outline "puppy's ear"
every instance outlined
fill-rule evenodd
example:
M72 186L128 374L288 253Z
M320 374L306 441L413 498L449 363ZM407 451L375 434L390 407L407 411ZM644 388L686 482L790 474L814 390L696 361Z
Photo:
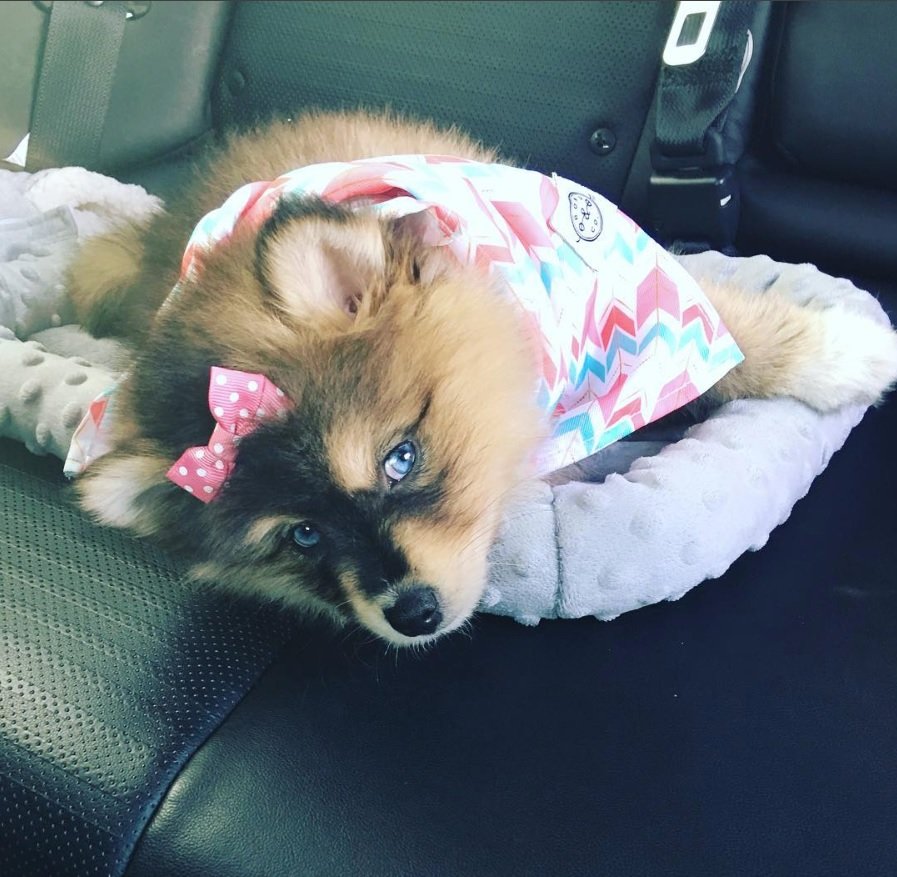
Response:
M256 275L276 306L295 318L322 328L339 331L349 328L359 319L376 311L385 292L386 256L381 225L374 215L354 212L319 200L299 199L284 199L261 229L256 242Z

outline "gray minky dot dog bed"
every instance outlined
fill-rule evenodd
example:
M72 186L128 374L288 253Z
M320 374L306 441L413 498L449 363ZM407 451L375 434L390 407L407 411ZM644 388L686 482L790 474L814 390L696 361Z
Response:
M643 605L678 598L700 582L718 577L744 552L761 548L863 416L865 406L851 406L825 416L792 399L733 401L688 426L688 411L646 428L552 479L528 483L517 492L492 553L492 575L481 609L533 625L543 618L614 617ZM32 175L0 171L0 435L25 442L31 451L65 458L71 434L90 402L113 382L127 363L129 351L114 342L95 340L73 325L62 281L64 269L80 239L105 230L124 217L144 219L160 206L142 190L74 167ZM730 258L715 252L680 258L692 274L728 277L759 296L772 287L799 302L846 307L886 323L888 319L874 298L846 281L825 275L812 266L779 264L765 257Z

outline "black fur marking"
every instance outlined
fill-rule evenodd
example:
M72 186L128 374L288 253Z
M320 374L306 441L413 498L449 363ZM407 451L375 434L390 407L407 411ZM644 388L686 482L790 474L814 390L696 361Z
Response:
M209 383L212 365L219 364L212 350L197 349L183 342L180 326L164 324L153 340L153 349L139 359L133 371L131 380L134 394L141 401L135 408L138 425L145 436L177 451L171 462L186 448L206 443L214 427L214 420L208 405ZM154 362L166 362L169 367L164 369L153 368Z
M315 595L324 600L339 611L341 615L347 618L351 615L346 606L346 598L340 587L339 582L333 570L326 566L320 565L317 570L317 575L306 579L307 586Z
M420 412L416 420L408 428L406 432L410 437L420 432L420 427L428 414L432 403L432 391L428 391L422 404Z
M401 483L394 488L390 504L397 514L407 517L414 517L433 516L440 503L444 499L445 493L444 487L445 481L444 473L440 473L435 479L425 484L408 485L405 489L401 489Z
M225 527L237 521L244 527L263 515L275 514L312 523L321 533L321 542L307 552L296 548L286 534L277 552L294 557L298 578L310 581L317 592L333 601L332 585L339 570L351 570L362 592L373 598L411 573L407 557L392 536L392 528L398 519L432 512L444 493L441 479L403 491L389 491L385 487L349 493L336 486L331 477L322 438L324 431L314 406L306 406L302 411L293 412L286 422L269 424L244 438L230 484L215 505Z

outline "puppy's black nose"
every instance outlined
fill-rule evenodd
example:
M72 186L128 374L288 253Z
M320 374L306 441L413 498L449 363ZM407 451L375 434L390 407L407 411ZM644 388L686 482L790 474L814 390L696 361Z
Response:
M413 637L434 633L442 623L443 617L435 591L429 587L418 586L402 591L392 606L384 611L385 618L396 631L406 636Z

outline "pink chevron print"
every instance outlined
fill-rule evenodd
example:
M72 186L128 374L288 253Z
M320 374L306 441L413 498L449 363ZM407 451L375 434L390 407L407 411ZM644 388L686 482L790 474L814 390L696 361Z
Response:
M636 325L641 328L648 319L656 317L659 310L664 311L677 321L680 315L680 299L677 286L663 271L660 267L655 267L640 283L637 290L637 310Z

